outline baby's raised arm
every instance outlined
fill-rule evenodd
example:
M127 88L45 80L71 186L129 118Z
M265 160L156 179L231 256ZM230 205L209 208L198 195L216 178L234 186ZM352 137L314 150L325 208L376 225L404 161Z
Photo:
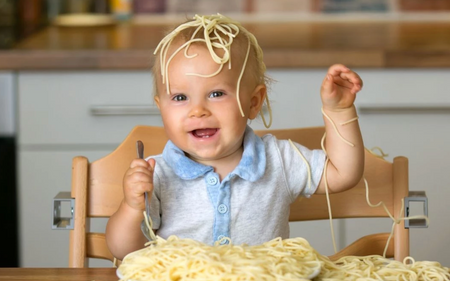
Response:
M148 192L150 198L153 190L153 172L155 165L155 160L150 158L148 162L142 159L134 159L131 163L129 168L125 174L123 181L123 186L124 198L118 210L112 215L108 221L106 229L106 242L112 254L117 258L121 260L127 254L142 248L147 241L141 230L141 223L144 217L143 212L145 209L145 201L144 192Z
M330 67L326 76L323 81L321 89L321 97L323 105L323 111L326 133L325 148L329 161L324 174L328 183L329 192L338 192L346 190L352 187L358 183L362 177L364 169L364 146L357 118L357 114L354 104L356 93L361 90L363 83L358 74L343 65L338 64ZM323 175L316 193L325 193L325 180Z

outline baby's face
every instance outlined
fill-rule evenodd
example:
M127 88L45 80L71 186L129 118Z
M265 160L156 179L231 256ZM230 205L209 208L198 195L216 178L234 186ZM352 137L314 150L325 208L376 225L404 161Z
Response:
M258 113L251 107L254 103L253 94L259 86L247 76L243 77L240 84L240 101L245 117L242 116L238 106L237 97L237 85L242 65L242 60L232 60L232 68L228 70L228 64L224 65L220 73L211 77L202 77L187 74L191 73L208 75L214 73L219 69L220 65L213 61L207 48L201 45L192 45L189 49L188 55L198 54L193 58L186 58L183 50L178 53L169 64L168 71L170 94L165 93L165 85L159 84L160 93L154 98L160 110L167 135L178 147L184 151L193 159L201 163L206 163L232 156L237 153L242 153L241 146L248 118L255 118Z

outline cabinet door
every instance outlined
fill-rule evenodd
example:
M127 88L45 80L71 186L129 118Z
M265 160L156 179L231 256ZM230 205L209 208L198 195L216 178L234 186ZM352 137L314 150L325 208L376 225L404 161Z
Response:
M19 225L20 231L20 249L21 267L67 267L69 255L69 230L52 230L52 201L58 192L71 190L71 173L72 157L80 155L86 156L91 162L106 155L111 151L75 151L20 151L18 155L19 159L20 183L18 195L20 203ZM104 232L107 220L101 219L96 219L92 221L91 230ZM111 266L110 262L94 262L90 266Z

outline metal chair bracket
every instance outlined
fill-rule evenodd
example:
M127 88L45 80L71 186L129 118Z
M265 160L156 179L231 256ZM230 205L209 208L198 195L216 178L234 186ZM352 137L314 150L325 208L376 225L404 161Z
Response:
M53 220L52 229L56 229L60 230L62 229L66 230L74 229L74 217L75 199L71 197L71 192L59 192L53 199L53 216L52 214ZM62 217L62 204L66 205L70 205L70 210L63 213L70 213L70 217Z
M422 202L423 204L423 215L428 218L428 200L425 191L410 191L409 196L404 198L405 217L409 218L410 212L410 202ZM427 228L428 226L427 220L422 218L418 218L416 219L408 219L404 221L404 224L405 228Z

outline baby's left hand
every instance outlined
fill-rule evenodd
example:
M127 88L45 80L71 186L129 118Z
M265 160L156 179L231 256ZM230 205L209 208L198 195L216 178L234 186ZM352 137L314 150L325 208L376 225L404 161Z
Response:
M360 91L363 85L362 81L358 74L341 64L335 64L330 67L321 87L321 96L324 109L333 110L339 110L348 108L352 106L356 97L356 93Z

